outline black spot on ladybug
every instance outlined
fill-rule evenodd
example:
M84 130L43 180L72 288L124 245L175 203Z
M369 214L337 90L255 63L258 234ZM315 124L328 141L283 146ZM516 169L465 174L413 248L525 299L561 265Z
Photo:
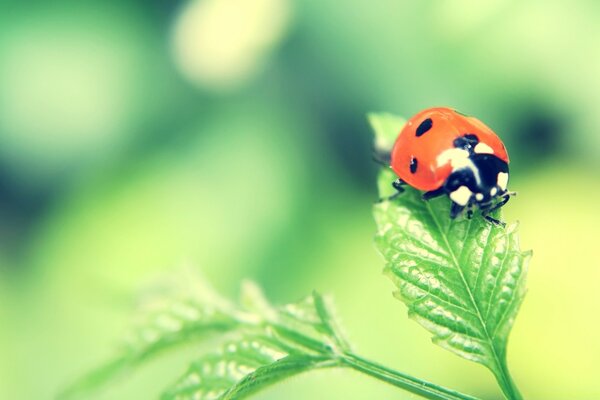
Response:
M469 153L471 153L473 148L479 143L479 140L477 136L473 134L466 134L463 136L455 139L453 142L454 147L457 148L463 149L469 151Z
M414 174L415 173L416 173L418 166L418 160L413 156L412 155L410 162L410 172Z
M432 120L431 118L427 118L419 125L416 131L416 135L417 137L421 136L427 132L432 128Z

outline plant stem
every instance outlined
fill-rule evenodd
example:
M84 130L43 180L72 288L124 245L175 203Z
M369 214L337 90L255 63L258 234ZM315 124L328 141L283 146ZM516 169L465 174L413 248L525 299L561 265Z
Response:
M430 400L479 400L478 398L455 391L411 376L392 369L354 354L351 352L340 349L336 351L324 344L298 332L293 331L279 324L272 323L269 325L280 334L294 341L323 355L327 355L332 356L332 359L337 359L341 364L380 380L386 382L402 389Z
M499 370L496 372L494 374L503 393L505 397L509 400L522 400L523 398L511 377L509 372L505 361L501 361L499 366Z
M341 357L342 363L356 370L410 392L431 400L478 400L475 397L451 390L443 387L402 373L391 369L351 353L344 353Z

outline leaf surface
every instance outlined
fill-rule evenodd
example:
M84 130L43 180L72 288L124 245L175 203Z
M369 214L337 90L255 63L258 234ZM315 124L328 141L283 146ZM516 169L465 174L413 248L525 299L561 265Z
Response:
M210 333L220 333L223 340L229 337L229 341L221 344L218 351L203 355L195 360L184 374L163 395L163 399L227 399L242 398L274 383L296 374L313 369L341 365L339 354L351 349L342 335L329 305L317 292L297 302L277 307L269 303L258 286L251 282L245 282L242 287L239 305L220 296L197 275L188 273L185 277L180 277L147 295L137 316L137 322L119 356L81 379L62 394L62 398L81 396L87 391L109 381L117 375L133 367L159 352L182 343L201 340Z
M385 272L397 287L395 295L407 305L410 316L432 333L434 342L462 357L483 364L493 372L508 397L519 398L506 368L506 352L508 337L520 305L524 299L527 263L531 253L520 251L515 224L504 227L492 225L478 215L471 219L461 218L451 220L449 216L450 200L444 197L427 202L422 200L420 191L410 188L392 201L382 201L373 208L377 227L376 244L386 261ZM387 188L396 177L389 169L380 173L378 184L383 198L388 196ZM388 123L386 132L381 132L381 124L373 124L377 135L389 137L391 128Z
M275 307L269 304L258 287L250 282L246 282L242 289L242 303L248 312L252 312L264 320L265 324L249 325L238 331L235 339L224 344L218 352L203 356L196 360L188 370L161 398L167 400L241 399L286 378L309 370L340 365L336 352L336 346L348 348L336 325L331 311L323 298L316 293L296 303Z
M202 357L195 362L178 382L162 396L162 400L190 400L241 399L290 376L321 367L333 365L327 357L297 353L282 345L275 339L259 335L254 337L246 336L242 339L226 343L219 352Z
M176 274L159 286L147 291L142 299L134 318L134 323L122 344L116 357L82 377L60 394L58 398L69 398L82 396L87 392L110 381L148 359L175 346L192 341L202 339L210 334L228 332L236 329L252 320L252 316L238 309L230 302L218 294L195 273L186 270Z

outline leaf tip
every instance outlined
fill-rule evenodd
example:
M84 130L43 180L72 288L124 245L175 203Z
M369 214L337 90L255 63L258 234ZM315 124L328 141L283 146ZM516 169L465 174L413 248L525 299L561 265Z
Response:
M401 130L405 123L405 119L389 113L381 112L371 112L367 114L367 118L375 136L374 145L376 151L385 152L390 153L399 131Z

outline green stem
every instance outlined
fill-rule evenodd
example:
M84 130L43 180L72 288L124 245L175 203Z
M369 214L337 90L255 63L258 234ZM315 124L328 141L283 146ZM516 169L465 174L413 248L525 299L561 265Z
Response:
M339 360L341 364L410 392L421 396L430 400L480 400L475 397L468 395L419 379L384 366L354 354L350 352L339 349L337 351L322 342L315 340L299 332L294 331L275 323L269 325L284 337L323 355L334 356L331 358Z
M356 355L350 353L346 353L341 356L342 363L356 370L410 392L431 400L478 400L475 397L451 390L426 381L421 380L386 367Z
M523 398L521 394L515 384L509 372L505 361L501 361L498 366L499 368L494 374L503 393L505 397L509 400L522 400Z

